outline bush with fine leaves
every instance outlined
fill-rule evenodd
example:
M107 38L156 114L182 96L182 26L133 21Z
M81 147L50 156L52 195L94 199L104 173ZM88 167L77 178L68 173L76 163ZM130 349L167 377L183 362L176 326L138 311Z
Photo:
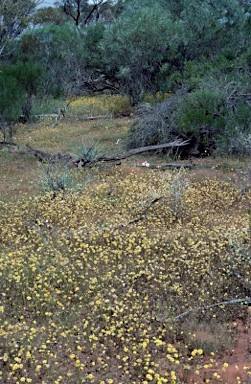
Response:
M179 100L178 94L173 96L169 96L164 102L154 105L146 103L141 104L135 116L135 118L132 124L127 143L129 148L134 148L151 145L155 145L167 142L178 136L175 128L176 122L176 112Z
M131 128L128 139L128 147L133 148L143 146L160 144L169 142L176 138L180 138L184 140L189 140L189 144L179 149L179 154L184 157L191 156L199 156L204 153L233 154L250 154L251 121L249 93L248 85L241 82L229 82L219 79L218 82L214 81L201 83L201 85L191 92L180 92L170 97L163 102L155 105L142 105L137 113ZM175 155L178 151L175 147Z

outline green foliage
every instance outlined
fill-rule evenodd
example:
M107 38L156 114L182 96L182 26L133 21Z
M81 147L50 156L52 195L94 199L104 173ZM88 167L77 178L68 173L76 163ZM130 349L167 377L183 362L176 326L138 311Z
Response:
M79 182L76 175L65 166L65 167L55 164L48 167L45 173L40 174L38 180L42 190L45 192L49 192L53 193L53 197L56 197L60 193L67 194L81 190L87 182L87 179L83 182Z
M16 119L21 114L21 110L23 95L18 87L17 79L14 75L9 72L8 68L2 68L0 72L0 91L1 95L0 102L1 119L5 121L11 121Z
M176 71L171 75L170 79L173 83L177 83L188 88L189 90L193 90L198 87L201 83L205 82L205 79L210 79L214 78L221 77L223 73L230 78L228 80L232 80L234 76L234 62L229 55L225 54L226 55L220 54L209 59L203 56L198 60L186 60L184 63L184 67L182 73L180 71Z
M194 91L185 98L181 104L179 111L178 125L179 133L187 135L196 135L196 136L200 133L200 129L204 126L213 127L217 126L221 123L221 119L216 119L217 116L221 116L224 112L223 110L224 106L224 95L217 90L213 91L209 89L203 89L203 88Z
M24 122L25 121L29 120L32 106L32 102L34 97L38 91L40 80L40 76L42 71L40 67L30 62L19 62L16 64L2 66L0 73L0 92L1 96L0 101L0 130L3 134L4 142L9 135L9 139L12 139L12 123L18 120L22 114Z
M244 26L246 18L245 14L237 1L233 0L213 0L209 2L203 0L183 1L183 8L180 14L180 18L182 37L186 50L186 59L192 59L203 55L208 56L219 53L223 49L236 46L238 44L238 49L242 44L242 36L240 32Z
M42 71L41 67L31 62L22 62L20 61L16 64L3 66L1 85L3 97L2 102L2 118L5 120L16 120L22 114L25 121L29 120L32 106L32 100L37 93L40 83L40 78Z
M37 1L33 0L24 0L20 1L12 0L2 0L0 3L0 13L1 17L0 28L0 57L8 52L8 50L17 37L19 36L28 25L32 14L33 13L37 3Z
M63 24L63 23L67 22L67 17L60 8L52 7L44 7L38 9L32 18L32 23L37 26L41 26L46 25L53 23L57 25Z
M128 147L135 147L147 145L153 145L171 141L178 137L189 141L189 145L180 149L183 156L208 154L214 152L231 154L250 154L250 146L251 124L248 85L236 82L228 83L227 79L222 78L215 81L201 83L193 92L180 94L171 97L162 103L144 109L139 118L135 120L130 132L128 142Z
M98 147L98 143L95 143L92 139L92 141L83 142L81 146L75 154L74 152L74 156L78 159L84 159L88 161L92 161L96 159L100 154L101 156L100 150Z
M218 137L223 149L227 131L232 134L236 125L242 137L249 133L248 103L246 99L243 106L236 99L233 105L227 94L226 84L250 82L250 49L249 45L250 7L247 2L241 4L236 0L179 0L175 2L168 0L139 0L90 2L83 0L62 0L56 8L38 11L36 15L38 27L26 30L19 39L11 39L16 49L8 59L8 64L18 65L20 61L34 64L31 73L26 63L25 75L19 72L17 79L26 96L25 103L22 107L24 117L28 119L32 105L32 96L37 88L36 80L40 80L39 89L45 97L56 98L82 96L104 92L128 96L132 107L143 101L158 102L158 92L187 92L187 96L180 98L171 113L167 102L167 114L164 106L158 106L155 111L146 110L146 118L143 125L136 122L137 126L129 136L129 147L141 143L159 143L176 136L190 138L194 143L194 153L203 150L216 150ZM38 77L34 72L34 65L43 69ZM223 90L216 84L224 78ZM25 4L34 3L30 0L25 0ZM55 15L55 23L51 22Z
M96 73L102 63L98 43L102 37L104 28L103 24L92 25L82 30L69 23L59 25L51 24L28 31L21 38L19 55L22 57L33 57L36 63L43 68L43 89L45 95L50 95L57 97L64 95L80 95L96 88L98 84L97 80L100 76L100 72Z
M123 91L131 97L132 104L137 104L140 100L141 95L149 91L154 93L156 80L164 60L168 57L169 50L169 46L175 43L176 33L167 13L158 4L141 7L130 7L123 13L119 19L106 29L102 45L103 54L105 59L107 74L116 79Z

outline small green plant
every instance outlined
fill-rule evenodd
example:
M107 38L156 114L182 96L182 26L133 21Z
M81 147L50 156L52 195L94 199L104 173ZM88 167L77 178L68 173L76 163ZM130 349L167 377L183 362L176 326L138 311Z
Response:
M60 193L67 193L76 192L83 188L83 187L87 182L87 180L81 183L78 183L77 176L66 167L64 167L57 165L49 165L45 173L44 173L39 176L39 182L44 192L52 192L54 198Z
M74 154L74 156L78 159L84 159L90 161L94 160L100 155L100 151L97 144L93 141L89 141L91 142L83 142L81 146Z
M172 175L168 174L163 177L164 186L159 190L151 189L147 201L149 205L145 208L144 213L157 202L164 199L167 203L168 211L173 221L180 219L184 210L185 203L184 196L190 184L190 180L186 176L186 171L182 168L177 171L174 171ZM141 205L141 203L138 204Z

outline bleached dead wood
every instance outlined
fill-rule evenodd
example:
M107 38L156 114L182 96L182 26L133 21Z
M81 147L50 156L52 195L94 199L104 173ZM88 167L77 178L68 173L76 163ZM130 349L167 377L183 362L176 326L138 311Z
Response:
M144 163L142 164L135 165L138 167L142 167L142 168L146 167L152 169L163 169L161 170L169 169L173 169L186 168L190 169L194 167L196 165L194 164L188 164L182 163L178 164L174 163L168 163L156 164L150 163L146 165Z
M100 157L93 160L84 158L75 161L74 164L79 168L87 166L91 167L92 166L98 163L107 162L115 162L121 160L123 160L129 157L142 153L151 151L155 151L168 148L177 147L183 146L188 144L189 142L188 140L184 141L178 139L170 143L163 144L150 146L140 147L118 155L109 157Z
M99 157L95 159L90 159L88 155L88 150L85 156L80 159L75 160L72 156L68 154L63 155L60 153L55 154L57 155L52 155L48 153L35 149L27 144L26 146L29 150L30 153L37 157L39 161L44 162L54 163L55 162L59 163L59 162L71 164L76 166L79 168L87 167L91 167L99 163L107 163L116 162L127 158L141 153L173 147L177 147L186 145L189 141L182 141L178 139L170 143L162 144L153 146L149 146L137 148L127 152L115 156L107 157Z

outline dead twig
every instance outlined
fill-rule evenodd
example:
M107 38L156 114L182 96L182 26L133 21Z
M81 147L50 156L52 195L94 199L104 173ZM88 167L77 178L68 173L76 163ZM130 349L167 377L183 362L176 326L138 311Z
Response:
M81 159L75 160L71 155L67 154L63 155L59 153L54 155L35 149L26 143L26 146L33 155L38 158L39 161L52 163L53 162L61 162L71 164L76 166L79 168L88 167L92 167L98 163L105 163L116 162L141 153L162 149L173 147L177 147L186 145L189 141L182 141L178 139L170 143L163 144L151 146L142 147L134 149L119 155L108 157L99 157L95 159L89 158L88 153L83 157Z
M221 302L206 306L194 308L190 310L186 311L179 315L174 318L174 320L178 320L183 318L191 313L201 311L210 309L215 307L229 305L240 303L244 303L246 304L251 303L251 297L247 298L237 299L232 299L228 301L225 301Z
M113 226L107 227L98 227L93 229L87 230L67 231L59 231L55 230L55 227L51 233L54 236L67 235L70 239L70 237L78 235L79 236L83 235L87 235L96 232L101 232L109 230L112 231L123 228L129 225L131 225L140 221L148 217L150 215L146 215L146 214L151 207L159 201L167 197L165 196L161 196L152 200L148 205L143 211L141 215L133 219L121 224Z
M184 141L178 139L170 143L163 144L150 146L140 147L129 151L122 154L110 157L100 157L96 159L92 160L91 160L84 158L75 161L74 163L78 168L86 166L91 167L98 163L107 162L115 162L119 160L122 160L135 155L146 152L159 150L162 149L182 146L187 145L189 141L188 140Z

